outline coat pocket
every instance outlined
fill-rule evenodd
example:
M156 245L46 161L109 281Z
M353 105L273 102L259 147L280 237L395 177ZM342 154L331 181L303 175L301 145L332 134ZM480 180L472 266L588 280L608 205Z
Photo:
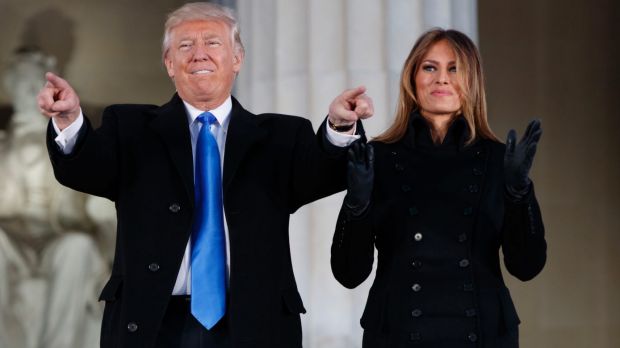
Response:
M119 298L122 285L123 281L123 277L119 276L112 276L108 281L104 287L99 297L98 301L112 302Z
M293 314L306 313L306 310L303 304L303 302L297 290L295 289L288 289L282 291L282 298L285 308L289 313Z
M121 298L121 294L123 281L123 277L117 276L112 276L104 287L99 297L99 301L105 301L105 306L102 321L100 341L100 346L103 348L111 348L120 346L119 340L120 338L120 315L122 303Z

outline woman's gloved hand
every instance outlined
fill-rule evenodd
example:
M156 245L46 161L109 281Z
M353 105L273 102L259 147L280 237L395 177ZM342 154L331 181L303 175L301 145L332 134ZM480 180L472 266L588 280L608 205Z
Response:
M506 148L504 160L504 170L506 191L512 199L518 201L528 194L531 186L531 181L528 176L531 168L536 151L537 146L542 134L541 124L540 120L532 120L528 125L524 134L518 144L516 144L516 132L512 128L508 133L506 143Z
M357 141L353 143L348 151L348 168L347 178L348 188L347 193L344 199L344 208L346 206L347 214L352 217L360 217L366 210L370 203L370 199L373 188L374 174L374 150L372 146L361 141Z

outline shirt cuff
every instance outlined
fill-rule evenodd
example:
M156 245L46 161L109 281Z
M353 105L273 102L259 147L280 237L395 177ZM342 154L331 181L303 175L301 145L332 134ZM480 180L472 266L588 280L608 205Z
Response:
M55 121L52 117L52 124L55 131L57 135L54 140L59 147L62 153L66 155L71 153L75 146L78 136L79 131L84 123L83 114L80 108L80 113L77 119L72 123L68 127L61 131L55 122Z
M325 127L327 132L326 136L329 142L333 145L339 147L344 147L348 146L356 140L360 138L362 135L355 134L356 130L356 123L352 130L352 134L339 133L329 127L329 126Z

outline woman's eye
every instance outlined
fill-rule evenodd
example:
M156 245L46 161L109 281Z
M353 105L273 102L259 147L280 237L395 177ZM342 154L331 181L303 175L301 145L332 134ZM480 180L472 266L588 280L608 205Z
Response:
M449 72L456 73L457 69L456 66L451 67L449 68Z
M423 70L428 72L432 72L436 70L436 68L434 66L430 65L426 65L422 67Z

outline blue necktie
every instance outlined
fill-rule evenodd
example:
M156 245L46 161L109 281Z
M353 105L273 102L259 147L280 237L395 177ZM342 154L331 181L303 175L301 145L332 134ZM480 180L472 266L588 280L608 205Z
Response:
M210 125L217 124L217 120L210 112L204 112L198 116L197 120L202 123L196 146L195 171L195 212L192 236L191 265L191 313L205 328L210 329L224 316L226 308L226 253L222 203L222 189L219 148L216 141L210 130Z

